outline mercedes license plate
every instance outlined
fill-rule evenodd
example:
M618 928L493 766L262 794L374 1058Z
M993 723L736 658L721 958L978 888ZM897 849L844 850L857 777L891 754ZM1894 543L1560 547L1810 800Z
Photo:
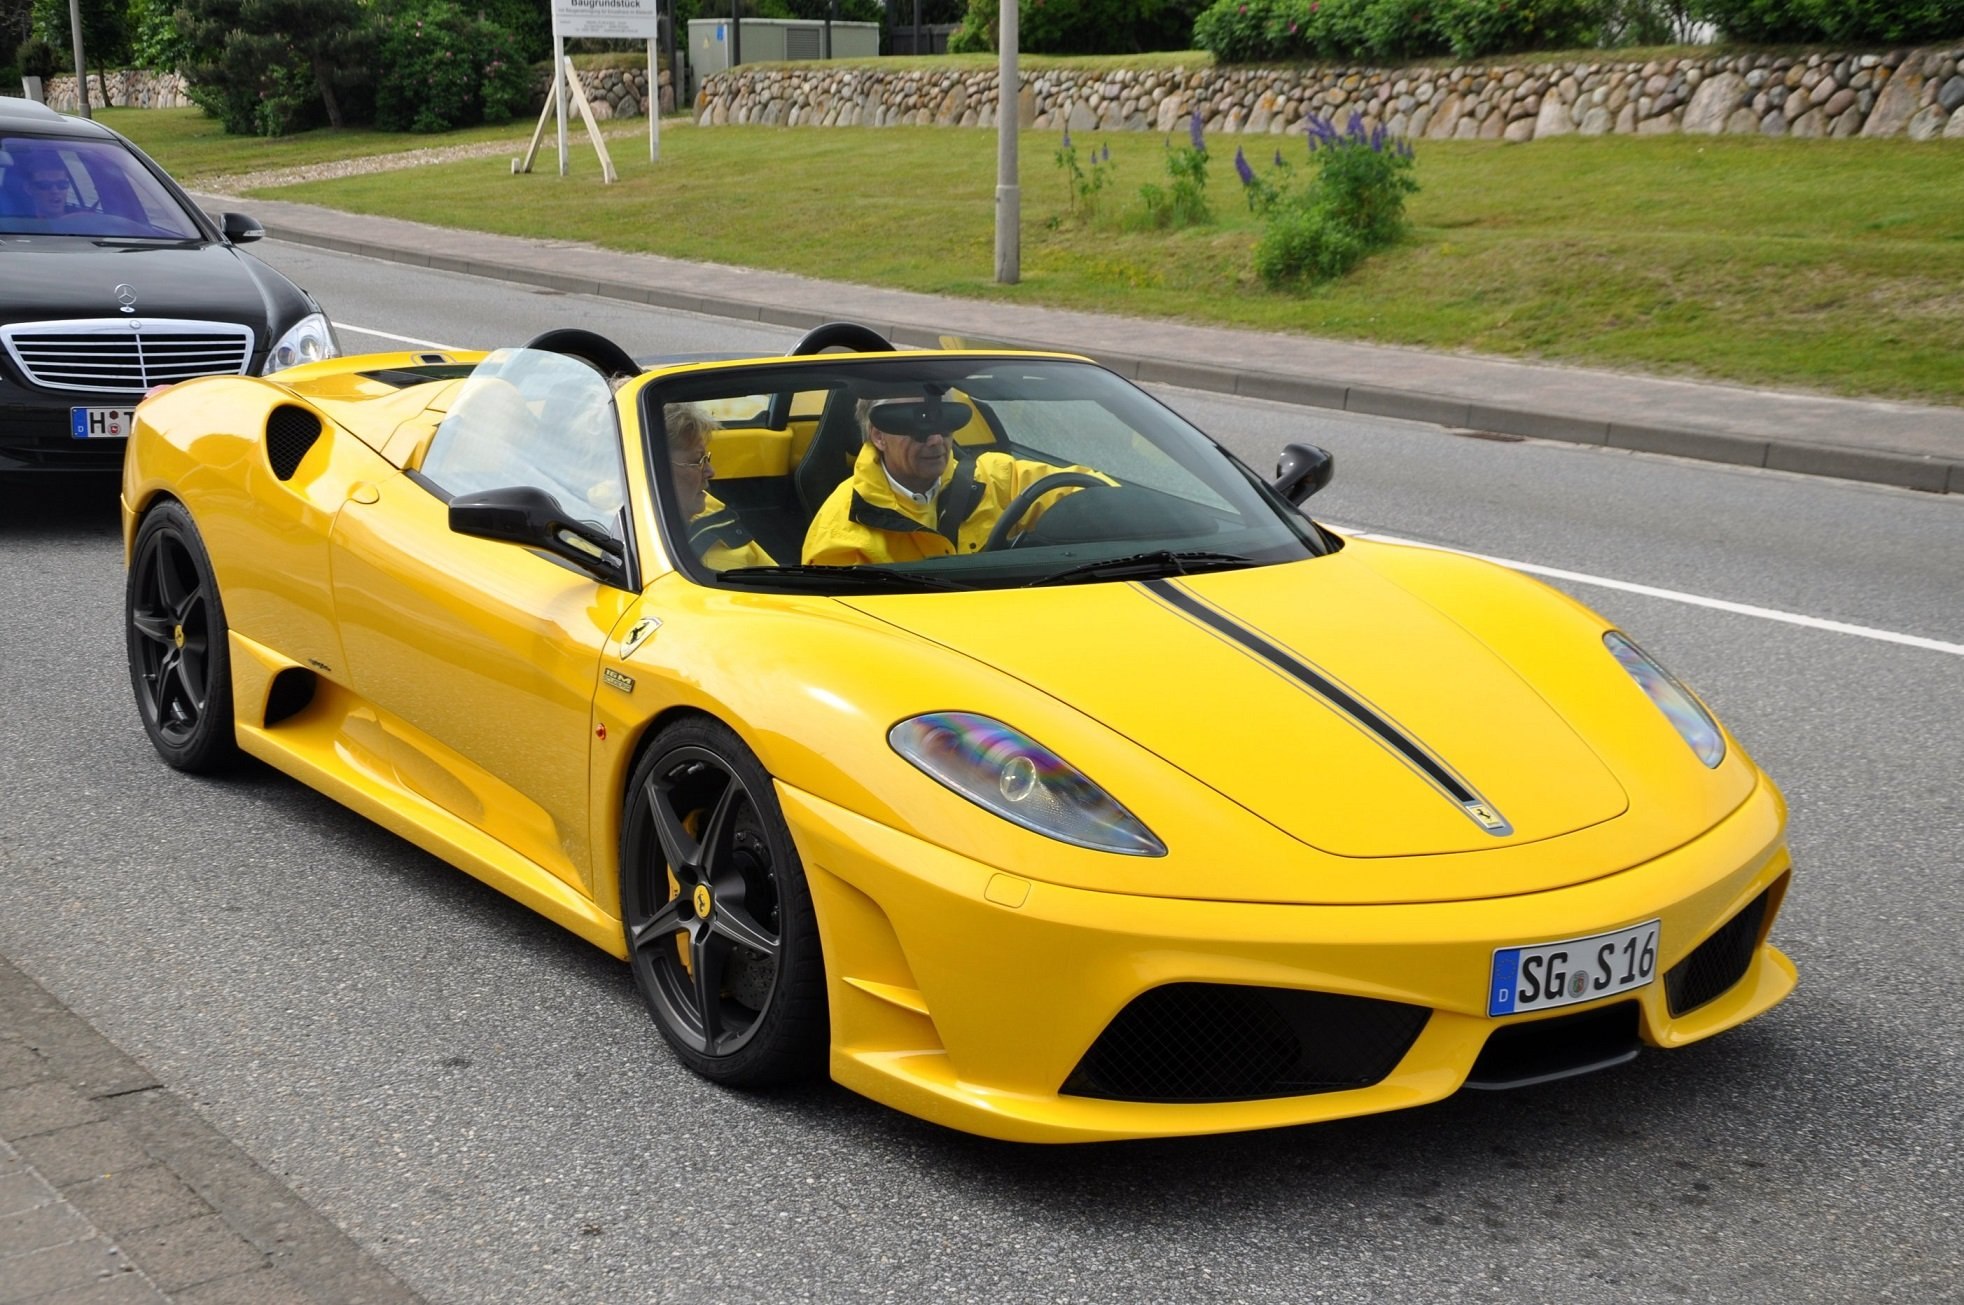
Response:
M110 408L74 407L71 411L71 425L73 436L78 439L126 438L132 430L134 413L132 409Z
M1622 930L1570 940L1495 950L1493 960L1489 997L1489 1016L1509 1015L1564 1006L1621 993L1645 986L1655 977L1660 926L1656 920Z

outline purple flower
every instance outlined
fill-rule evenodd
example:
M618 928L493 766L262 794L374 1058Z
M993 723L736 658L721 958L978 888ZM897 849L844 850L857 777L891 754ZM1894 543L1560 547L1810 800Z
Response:
M1284 167L1285 163L1279 147L1275 152L1274 157L1274 163L1277 168Z
M1246 158L1242 149L1238 145L1234 159L1234 167L1241 181L1244 186L1254 185L1256 179L1254 171Z
M1107 163L1110 161L1111 153L1108 143L1102 147L1102 153L1097 162Z
M1335 146L1339 139L1333 123L1329 120L1310 115L1305 120L1305 128L1308 138L1308 147L1312 153L1321 146Z
M1203 135L1203 120L1200 112L1197 108L1190 117L1190 137L1193 150L1204 152L1206 148Z
M1070 136L1068 125L1063 128L1062 147L1067 150L1074 148Z

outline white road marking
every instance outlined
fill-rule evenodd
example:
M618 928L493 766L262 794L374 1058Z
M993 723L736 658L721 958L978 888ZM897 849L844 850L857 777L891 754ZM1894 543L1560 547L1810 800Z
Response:
M1492 562L1524 573L1645 596L1782 623L1964 657L1964 644L1949 642L1651 586L1508 559L1377 532L1343 530L1344 534L1398 545L1434 548Z
M451 346L407 336L353 325L343 321L337 320L333 323L337 331L344 331L373 336L410 345L415 347L447 352L456 352L461 351L459 346Z

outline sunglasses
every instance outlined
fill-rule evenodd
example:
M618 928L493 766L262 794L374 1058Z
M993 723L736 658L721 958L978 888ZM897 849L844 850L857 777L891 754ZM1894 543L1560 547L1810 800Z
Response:
M71 183L65 179L57 180L30 180L27 185L34 190L46 192L53 192L66 191Z
M868 410L868 421L872 428L888 434L924 441L935 435L950 436L967 425L973 415L973 408L965 403L941 400L937 398L880 403Z

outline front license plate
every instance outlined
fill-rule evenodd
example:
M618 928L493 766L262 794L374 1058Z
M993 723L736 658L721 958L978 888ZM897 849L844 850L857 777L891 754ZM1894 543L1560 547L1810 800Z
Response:
M108 438L123 438L128 436L132 428L134 413L132 409L73 407L71 411L71 427L74 438L81 439Z
M1660 925L1655 920L1629 928L1588 937L1522 947L1497 949L1494 954L1489 997L1489 1016L1509 1015L1564 1006L1625 992L1647 985L1655 976Z

